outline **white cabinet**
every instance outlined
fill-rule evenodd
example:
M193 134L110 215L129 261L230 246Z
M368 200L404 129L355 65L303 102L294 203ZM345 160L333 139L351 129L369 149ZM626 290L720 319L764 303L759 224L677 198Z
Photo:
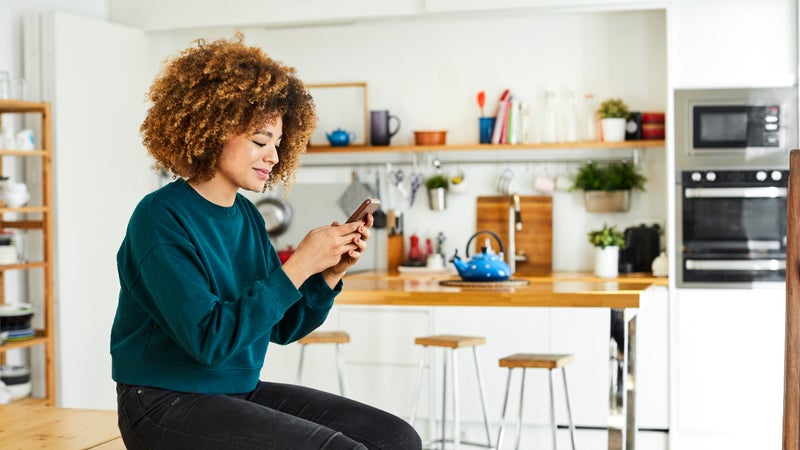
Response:
M574 420L577 425L605 427L608 423L608 399L609 341L610 323L608 310L589 308L554 308L551 314L550 351L558 353L574 353L575 361L567 367ZM636 317L637 371L635 385L637 392L637 425L639 429L658 430L669 430L669 413L668 292L666 287L654 286L645 291L644 307L639 310ZM559 423L566 423L566 411L562 404L556 404L556 410ZM562 398L561 387L557 386L556 398Z
M791 86L796 80L797 17L796 12L797 2L792 0L764 0L760 1L742 0L675 0L671 9L672 13L668 33L668 38L673 49L672 84L676 87L701 87L706 86L725 87L770 85Z
M666 1L659 2L636 0L617 0L612 3L607 0L495 0L490 2L483 0L424 0L424 6L425 12L439 13L444 12L484 11L505 10L542 9L547 10L578 9L607 11L612 10L665 8Z
M608 422L608 346L610 322L608 309L585 308L396 307L337 306L322 329L345 329L352 337L346 355L349 384L353 398L407 417L412 405L420 347L414 345L414 338L429 334L461 334L487 337L487 344L479 348L490 422L499 420L507 373L497 365L500 358L515 353L553 352L575 354L575 360L567 369L574 423L586 427L606 427ZM645 292L644 305L637 315L638 374L636 385L638 392L638 426L650 430L665 430L669 429L668 334L668 296L666 287L652 287ZM533 429L549 424L547 372L533 370L527 374L524 414L525 426ZM471 351L461 351L459 361L463 420L479 429L482 419ZM333 348L319 348L309 348L306 381L313 386L337 392ZM297 364L297 347L273 347L269 351L267 379L293 381ZM429 417L431 388L437 389L441 380L442 351L435 349L426 368L433 377L424 386L420 417ZM555 374L555 395L558 424L567 424L560 374ZM511 411L516 411L519 374L516 375L511 400ZM439 405L439 395L433 398L433 405Z
M687 450L706 448L779 448L781 443L785 309L785 293L783 289L767 290L686 290L677 290L673 344L676 348L675 419L673 429L674 447Z
M150 31L161 30L174 30L192 28L212 28L230 26L295 25L350 23L357 19L368 19L405 16L419 12L418 2L413 0L397 0L390 2L376 2L368 0L342 0L334 2L323 0L308 0L300 2L289 2L274 0L255 1L247 0L235 0L224 2L213 0L173 0L166 2L158 0L144 0L136 2L125 0L109 0L110 17L112 21Z

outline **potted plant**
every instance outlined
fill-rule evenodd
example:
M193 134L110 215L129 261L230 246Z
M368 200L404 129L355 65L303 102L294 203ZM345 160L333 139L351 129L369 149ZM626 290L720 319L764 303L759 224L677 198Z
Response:
M429 208L436 211L446 209L446 196L448 185L448 177L437 171L436 173L426 179L425 184L428 192Z
M609 278L617 277L618 273L619 255L620 249L625 249L625 241L624 234L618 230L615 225L609 226L605 223L602 229L598 230L593 230L588 233L589 242L595 247L595 257L594 272L598 277Z
M631 163L620 163L600 164L589 162L579 168L572 189L583 189L587 212L618 212L627 211L630 207L630 191L634 189L643 190L646 178L638 172L637 168Z
M629 113L628 105L622 100L618 98L612 98L602 102L597 112L598 115L601 119L601 123L603 134L603 141L610 142L617 142L624 141L625 137L626 120L627 120Z

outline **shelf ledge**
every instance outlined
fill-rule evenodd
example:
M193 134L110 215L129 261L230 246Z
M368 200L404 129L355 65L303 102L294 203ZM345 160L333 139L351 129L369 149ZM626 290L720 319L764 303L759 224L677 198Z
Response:
M612 142L592 141L561 143L512 144L454 144L430 146L417 145L377 146L358 145L342 146L322 146L312 145L307 149L307 153L312 154L340 153L351 152L355 153L366 152L414 152L447 151L519 150L573 150L596 149L633 149L665 146L665 140L639 140L635 141Z

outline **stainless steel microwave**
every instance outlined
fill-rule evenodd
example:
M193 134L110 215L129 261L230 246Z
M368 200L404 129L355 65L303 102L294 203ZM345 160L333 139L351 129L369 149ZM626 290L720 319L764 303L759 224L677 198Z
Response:
M798 138L797 90L793 87L774 88L700 89L683 89L675 91L675 133L676 167L681 168L711 168L715 169L753 167L788 168L788 152L797 146Z

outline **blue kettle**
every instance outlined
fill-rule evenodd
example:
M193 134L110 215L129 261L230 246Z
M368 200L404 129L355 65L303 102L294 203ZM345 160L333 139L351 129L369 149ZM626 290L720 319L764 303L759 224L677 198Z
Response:
M511 275L511 271L509 266L503 259L502 255L504 250L502 242L496 233L486 230L481 230L472 235L469 240L466 247L466 257L469 258L469 250L472 240L477 236L484 233L492 236L498 242L500 253L495 253L491 247L489 239L487 238L484 245L481 250L481 253L477 254L470 260L465 262L460 259L456 251L451 261L456 268L463 281L506 281Z

